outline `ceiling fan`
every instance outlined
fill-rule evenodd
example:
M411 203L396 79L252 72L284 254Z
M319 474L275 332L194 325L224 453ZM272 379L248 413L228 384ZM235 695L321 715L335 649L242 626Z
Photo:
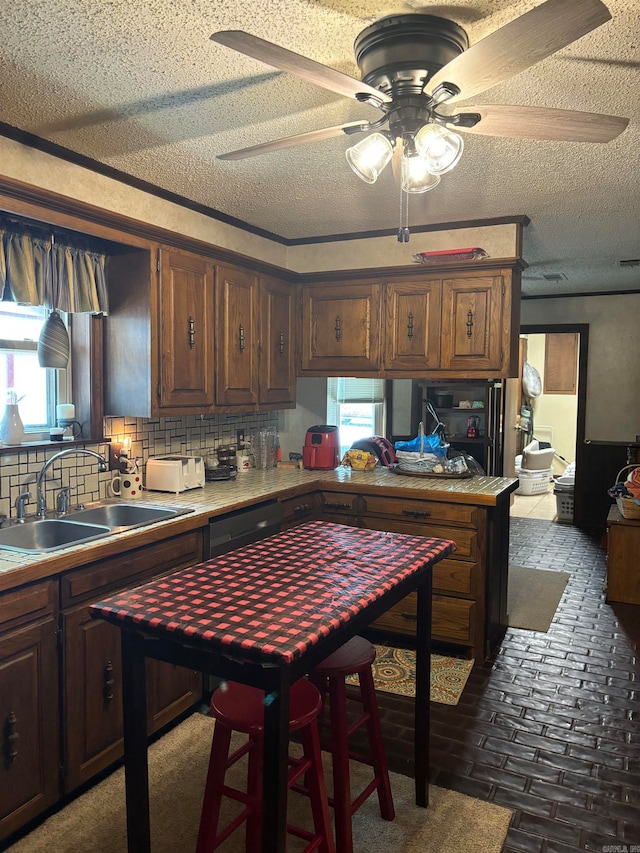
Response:
M362 81L243 31L214 32L212 40L307 81L379 109L383 114L377 121L357 121L290 136L218 155L221 160L238 160L344 135L373 132L345 152L350 166L365 181L373 184L391 159L405 193L421 193L433 188L458 162L463 150L464 140L457 131L494 136L544 140L603 143L611 141L627 127L628 119L615 116L533 106L493 105L450 107L457 99L468 99L506 80L546 58L610 20L611 15L601 0L548 0L519 17L470 47L466 31L452 20L429 14L390 15L365 28L355 39L354 50ZM408 227L399 229L398 240L408 241Z

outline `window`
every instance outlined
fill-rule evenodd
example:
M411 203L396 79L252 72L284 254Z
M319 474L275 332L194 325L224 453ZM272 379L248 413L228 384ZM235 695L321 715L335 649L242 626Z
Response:
M340 457L359 439L384 434L384 379L330 378L327 381L327 423L338 425L340 440Z
M8 390L14 390L20 402L20 415L27 432L38 433L46 431L55 421L55 406L57 397L56 371L40 368L37 357L37 341L48 312L45 307L22 305L11 302L0 302L0 412L6 400ZM32 439L37 440L41 436L33 434Z

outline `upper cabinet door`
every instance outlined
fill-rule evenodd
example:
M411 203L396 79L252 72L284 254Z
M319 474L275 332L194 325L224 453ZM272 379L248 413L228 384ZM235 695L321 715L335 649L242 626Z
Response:
M211 410L214 402L213 347L213 314L214 310L213 267L205 258L173 250L160 250L160 383L158 391L159 408L187 408L191 410Z
M380 371L380 318L381 286L379 282L357 283L346 281L323 285L314 285L302 288L302 324L301 367L303 372L320 372L324 375L350 375L351 370L360 374Z
M440 318L441 278L429 280L388 283L385 287L385 354L384 358L386 375L395 371L423 371L436 369L439 363L440 347Z
M296 385L295 368L295 288L287 283L273 278L263 278L260 283L260 309L261 330L259 384L259 404L280 404L284 406L294 406Z
M252 407L258 404L258 362L257 349L258 345L257 322L258 281L256 276L247 271L232 266L216 266L216 404L224 406Z
M498 374L503 371L505 334L503 311L503 300L506 290L504 278L501 274L481 276L444 279L442 295L442 323L441 370L465 371L469 377L487 370Z

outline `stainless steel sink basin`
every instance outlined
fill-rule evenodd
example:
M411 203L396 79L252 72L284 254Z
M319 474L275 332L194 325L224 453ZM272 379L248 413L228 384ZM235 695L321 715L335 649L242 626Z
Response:
M67 520L51 519L44 519L0 529L0 548L25 553L37 553L46 552L88 541L108 535L111 531L109 527L104 525L90 524Z
M129 528L146 525L155 522L171 518L189 511L172 507L141 505L129 502L122 502L91 507L69 513L65 518L71 520L87 523L105 525L111 529L118 528Z

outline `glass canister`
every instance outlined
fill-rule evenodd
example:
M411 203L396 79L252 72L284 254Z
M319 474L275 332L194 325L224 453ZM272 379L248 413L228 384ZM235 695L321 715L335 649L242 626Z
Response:
M263 470L273 468L275 464L276 433L274 429L265 429L257 432L253 438L252 445L255 468Z

